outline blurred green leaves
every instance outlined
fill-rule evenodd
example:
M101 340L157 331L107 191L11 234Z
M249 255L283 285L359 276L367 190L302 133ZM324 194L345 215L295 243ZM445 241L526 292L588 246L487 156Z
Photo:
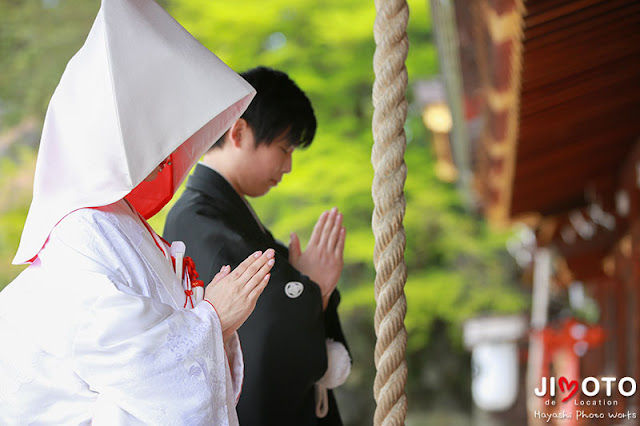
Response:
M42 118L47 105L67 62L83 43L99 6L99 2L82 0L2 0L0 5L0 109L2 116L0 123L15 124L24 116L33 115Z

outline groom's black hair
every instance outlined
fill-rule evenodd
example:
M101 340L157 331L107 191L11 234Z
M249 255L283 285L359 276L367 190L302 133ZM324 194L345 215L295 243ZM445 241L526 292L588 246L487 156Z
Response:
M291 145L305 147L311 144L315 135L317 124L316 118L310 101L306 95L286 73L263 66L259 66L239 74L256 89L257 93L247 109L241 117L246 121L254 133L256 146L261 144L270 145L275 139L284 134ZM226 132L217 143L213 145L212 149L223 146Z

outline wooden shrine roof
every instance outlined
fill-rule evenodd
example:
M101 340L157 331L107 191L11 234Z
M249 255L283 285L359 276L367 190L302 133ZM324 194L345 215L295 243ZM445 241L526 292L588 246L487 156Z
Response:
M639 174L640 155L634 148L640 141L640 0L478 0L471 2L456 0L456 22L460 46L460 59L467 120L481 118L482 126L476 134L471 134L475 188L485 213L491 221L504 224L526 217L535 217L535 226L551 221L553 225L543 237L543 243L554 243L565 256L583 259L590 264L602 257L620 237L627 220L616 212L616 194L622 190L638 192L638 179L629 176ZM594 208L617 224L612 228L593 221ZM580 217L594 226L593 236L575 229ZM632 194L632 213L637 213L636 196Z
M524 38L520 100L520 122L512 196L509 213L511 217L534 210L544 215L554 215L583 206L589 201L585 197L590 187L596 187L598 192L612 194L617 190L618 173L631 149L640 136L640 2L636 0L565 1L553 0L528 1L524 22Z

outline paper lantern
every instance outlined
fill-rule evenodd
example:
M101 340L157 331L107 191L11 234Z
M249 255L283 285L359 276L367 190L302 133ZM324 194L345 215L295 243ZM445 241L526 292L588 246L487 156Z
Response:
M472 394L475 404L480 408L487 411L502 411L511 407L515 402L518 391L518 349L516 344L511 342L484 342L474 346L472 352L472 366L473 370L472 383Z

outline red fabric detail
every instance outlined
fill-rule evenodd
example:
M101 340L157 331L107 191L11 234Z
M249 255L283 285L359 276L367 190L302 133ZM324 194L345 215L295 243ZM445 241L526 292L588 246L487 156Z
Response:
M192 308L194 308L194 305L193 300L191 296L193 295L193 291L191 290L184 290L185 293L187 297L186 296L185 305L182 307L186 308L188 303L190 302Z
M198 280L199 275L196 270L195 263L191 257L187 256L184 259L184 269L188 274L191 281L191 287L203 287L204 289L204 284L202 280Z
M176 188L174 186L174 173L173 164L167 164L155 179L149 182L143 181L130 192L125 198L145 219L149 219L162 209L172 198ZM169 158L169 162L171 163L172 154Z
M216 310L214 305L213 304L209 299L205 298L203 300L211 305L211 306L216 314L216 317L217 315L219 320L219 317L217 313L217 310Z
M185 274L188 274L191 283L191 287L200 287L204 288L204 284L202 280L198 280L199 275L195 267L195 263L191 257L187 256L183 260L183 280ZM155 233L155 232L147 222L143 216L138 212L141 218L143 224L151 235L157 247L165 254L165 249L158 243L154 235L158 237L167 247L171 245L164 239ZM195 307L192 296L193 294L193 290L189 289L185 290L186 298L184 307L185 309L190 302L192 308ZM174 256L170 256L173 269L176 270L176 260Z
M184 262L185 270L188 270L191 278L198 278L199 274L197 272L195 268L195 263L191 257L187 256L184 258Z

